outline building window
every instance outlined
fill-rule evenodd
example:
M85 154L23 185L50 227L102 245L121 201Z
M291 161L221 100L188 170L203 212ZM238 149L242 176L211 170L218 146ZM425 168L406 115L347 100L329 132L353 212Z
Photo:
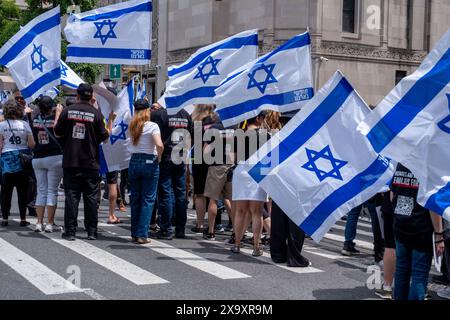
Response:
M343 0L343 4L342 25L342 31L346 33L356 33L357 11L357 0Z
M407 71L400 70L396 70L395 79L395 85L397 85L401 80L407 76Z

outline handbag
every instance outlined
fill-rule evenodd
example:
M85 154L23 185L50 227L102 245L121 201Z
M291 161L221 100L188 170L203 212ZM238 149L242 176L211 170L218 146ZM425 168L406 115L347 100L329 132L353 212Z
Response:
M16 144L14 144L16 148L19 152L19 158L22 165L23 169L28 170L32 170L32 164L33 156L32 152L30 153L21 152L18 148ZM17 141L16 137L14 133L10 124L9 120L6 120L7 122L13 137L14 141Z
M63 153L63 149L62 147L55 136L48 129L45 125L45 124L40 115L39 114L38 119L43 127L47 134L56 144L59 148L61 152L62 153Z

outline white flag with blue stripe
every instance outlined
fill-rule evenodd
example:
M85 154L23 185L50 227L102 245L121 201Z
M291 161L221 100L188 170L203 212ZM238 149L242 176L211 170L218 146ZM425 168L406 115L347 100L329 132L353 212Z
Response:
M69 42L66 62L114 64L142 65L149 64L151 60L152 12L152 0L133 0L108 6L82 13L70 15L68 22L64 30L67 39Z
M143 82L142 89L140 96L140 99L146 99L147 95L146 82L146 80Z
M353 208L369 199L385 186L388 180L392 178L394 168L388 160L378 155L370 145L364 135L357 131L357 126L370 111L368 107L351 85L340 72L336 73L315 96L293 117L289 123L244 164L249 174L272 198L296 224L316 241L320 240L335 223L339 219Z
M376 151L401 163L414 173L419 182L418 203L450 220L450 29L444 36L415 72L401 81L364 121L360 126L360 130L367 136Z
M215 94L214 90L227 76L230 73L256 58L258 51L258 35L257 30L250 30L238 34L200 49L191 56L187 61L180 65L169 67L168 72L169 79L166 84L166 89L162 105L166 107L169 114L174 114L186 106L194 104L211 104Z
M35 18L22 28L10 39L4 45L0 50L0 64L6 66L9 70L16 84L22 95L28 103L37 98L47 90L60 84L61 35L60 18L60 9L58 5L57 7L42 14Z
M306 32L291 39L275 50L261 57L229 75L225 81L215 90L216 95L214 99L218 112L223 123L226 127L237 124L247 119L255 117L263 110L274 110L280 112L286 112L299 109L313 97L313 83L311 67L310 42L310 34Z
M67 87L73 89L77 89L79 85L80 84L85 82L67 65L67 64L61 60L61 85L63 85Z
M128 127L133 115L134 105L134 80L131 80L123 90L118 95L115 102L111 107L117 116L113 124L113 129L108 142L104 143L100 146L100 156L101 172L104 173L121 170L128 168L131 155L128 149L129 140Z

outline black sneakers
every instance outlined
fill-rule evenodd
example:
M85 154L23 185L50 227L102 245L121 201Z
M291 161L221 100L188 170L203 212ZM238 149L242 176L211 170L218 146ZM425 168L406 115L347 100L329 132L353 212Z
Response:
M161 231L160 229L157 234L157 238L163 240L172 240L173 238L173 237L172 233L165 231Z
M345 245L341 252L342 255L347 256L351 256L360 254L360 251L353 247L347 247Z
M211 241L215 241L215 234L213 233L205 233L203 236L204 239Z
M62 238L68 241L75 241L75 236L72 234L63 233L62 236Z
M176 231L175 238L180 239L185 239L186 237L185 233L182 231L178 231L177 233Z

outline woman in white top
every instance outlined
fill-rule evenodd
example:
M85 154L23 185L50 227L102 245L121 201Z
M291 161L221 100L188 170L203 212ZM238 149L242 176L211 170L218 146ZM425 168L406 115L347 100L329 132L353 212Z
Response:
M156 197L159 174L159 161L162 155L164 147L161 139L160 130L157 124L150 121L150 106L147 100L141 99L134 102L135 112L129 126L130 141L129 148L131 155L129 169L129 173L131 209L131 233L132 241L141 244L149 243L148 235L149 225Z
M2 219L1 226L8 226L8 217L10 213L12 196L14 187L16 188L18 196L18 205L21 219L20 226L26 226L30 224L26 221L27 198L28 180L32 169L23 167L20 153L29 154L31 149L35 147L35 143L30 125L26 122L22 120L23 116L22 108L13 100L8 100L3 106L5 121L0 122L0 141L1 159L2 181L3 179L0 201L2 212Z

